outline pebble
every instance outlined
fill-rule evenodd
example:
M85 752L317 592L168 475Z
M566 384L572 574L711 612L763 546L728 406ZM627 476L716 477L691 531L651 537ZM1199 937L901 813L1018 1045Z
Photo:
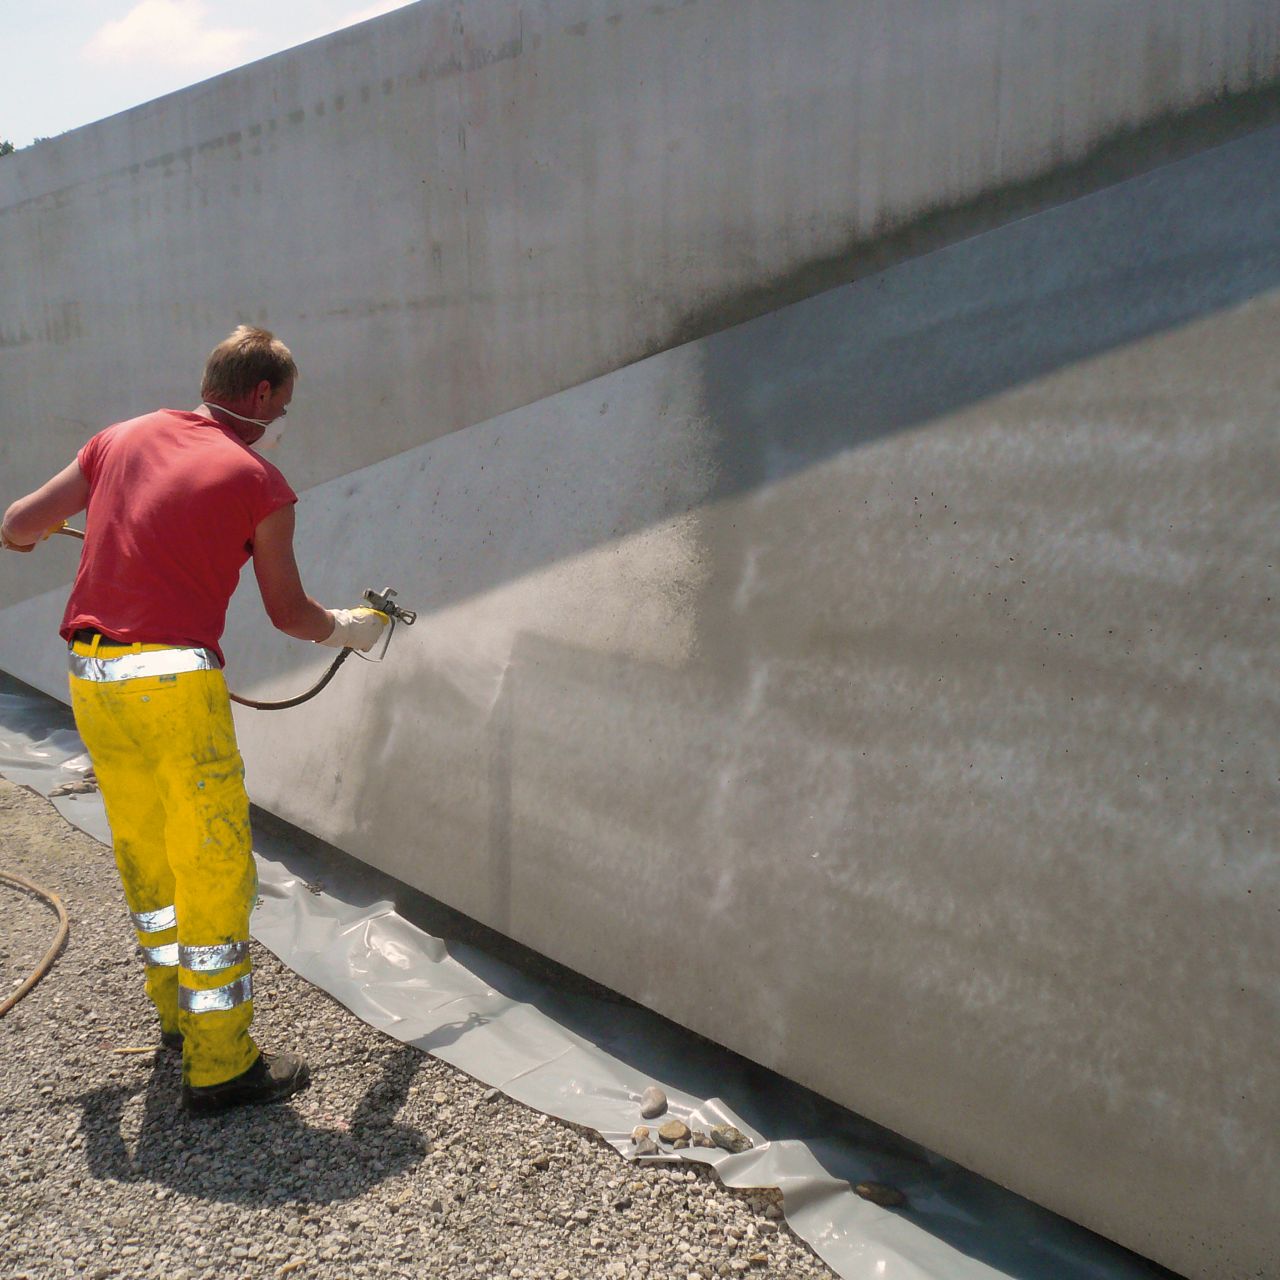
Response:
M66 782L51 789L49 793L50 798L92 793L98 791L98 785L95 777L91 774L79 780Z
M641 1116L646 1119L652 1119L664 1113L668 1106L668 1100L663 1090L656 1086L648 1086L641 1095L640 1104Z
M907 1197L901 1190L884 1183L873 1181L862 1181L855 1185L854 1192L861 1197L884 1208L899 1208L907 1205Z
M739 1153L753 1148L753 1141L734 1126L724 1124L713 1126L710 1131L710 1135L715 1145L731 1153Z
M687 1141L690 1136L690 1129L685 1123L678 1119L673 1119L664 1123L658 1130L658 1136L661 1141L671 1144L681 1141Z

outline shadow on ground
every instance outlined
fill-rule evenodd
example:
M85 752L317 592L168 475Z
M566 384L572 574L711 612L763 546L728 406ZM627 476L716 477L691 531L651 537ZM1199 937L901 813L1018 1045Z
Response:
M425 1138L396 1119L424 1057L415 1049L402 1045L389 1051L374 1069L376 1074L348 1120L337 1118L333 1128L311 1125L288 1103L262 1107L243 1107L213 1116L191 1116L180 1109L180 1068L175 1056L160 1051L146 1085L139 1088L113 1084L77 1096L89 1172L97 1180L149 1183L204 1200L255 1205L290 1203L330 1204L350 1200L419 1163L429 1148ZM126 1137L126 1113L131 1099L146 1091L138 1140L132 1147Z

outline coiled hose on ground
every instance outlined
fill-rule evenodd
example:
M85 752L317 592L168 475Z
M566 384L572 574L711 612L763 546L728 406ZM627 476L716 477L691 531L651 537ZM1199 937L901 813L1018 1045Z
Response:
M8 872L0 872L1 881L28 891L44 899L54 910L59 918L58 930L54 941L38 965L16 990L0 1002L0 1017L4 1016L36 985L52 966L66 941L69 931L69 922L64 905L57 895L22 877Z

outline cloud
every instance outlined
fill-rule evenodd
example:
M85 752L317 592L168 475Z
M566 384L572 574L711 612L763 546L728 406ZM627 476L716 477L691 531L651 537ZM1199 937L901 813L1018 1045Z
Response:
M247 59L261 36L254 29L210 26L207 4L200 0L140 0L122 19L105 23L83 47L82 54L87 60L102 65L158 63L187 70L216 70L235 65Z
M344 21L344 25L355 25L359 23L403 7L413 0L381 0L381 3L374 3L361 8L350 14Z
M356 7L312 30L303 38L310 40L335 32L404 7L414 0L376 0L378 2Z

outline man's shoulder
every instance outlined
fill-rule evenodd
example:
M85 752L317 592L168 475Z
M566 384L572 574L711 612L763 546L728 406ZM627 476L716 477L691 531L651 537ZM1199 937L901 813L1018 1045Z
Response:
M297 495L285 476L275 464L253 452L252 455L260 465L263 479L263 492L267 497L273 508L292 503L297 501Z
M180 424L194 416L183 411L161 408L130 418L118 421L97 432L94 438L112 438L118 436L142 433Z
M271 482L288 487L288 482L282 471L271 461L251 449L246 450L259 466L262 472Z
M218 424L196 412L163 408L112 425L97 433L84 448L91 453L117 442L127 453L153 457L170 456L177 467L198 466L206 477L260 484L270 492L296 497L286 478L276 465L236 438ZM185 442L199 443L198 453L189 453L181 448L174 454L172 448Z
M103 455L103 450L114 451L113 447L147 433L149 423L160 411L154 411L144 415L115 422L95 432L78 451L78 456L83 466Z
M290 497L296 497L283 474L277 466L250 447L226 433L216 429L212 434L217 437L216 450L218 470L227 477L234 476L238 479L259 487L265 492Z

